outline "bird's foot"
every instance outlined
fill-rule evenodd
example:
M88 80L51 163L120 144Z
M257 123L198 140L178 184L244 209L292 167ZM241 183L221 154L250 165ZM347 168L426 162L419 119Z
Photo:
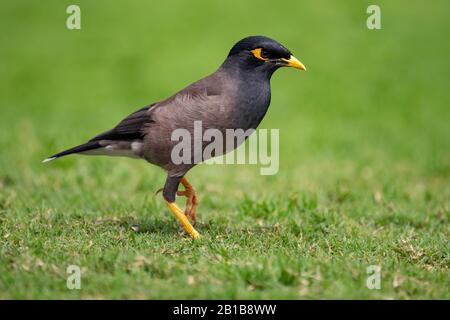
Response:
M195 225L196 221L196 211L198 204L198 197L196 192L192 185L187 182L187 179L183 178L181 182L185 188L185 190L181 191L177 191L177 195L180 196L184 196L187 198L186 202L186 206L185 213L191 220L194 225Z
M196 194L185 190L183 191L178 191L177 194L179 196L184 196L187 198L186 202L186 206L185 213L191 220L194 225L196 222L196 209L198 205Z

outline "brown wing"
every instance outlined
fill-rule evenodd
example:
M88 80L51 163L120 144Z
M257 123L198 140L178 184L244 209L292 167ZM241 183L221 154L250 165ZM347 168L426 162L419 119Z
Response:
M217 123L218 118L224 118L218 111L219 105L226 104L221 94L223 81L222 74L216 73L200 80L194 83L165 100L147 106L133 113L120 122L117 126L110 130L96 136L89 141L110 140L117 140L124 141L138 139L142 139L148 131L145 129L154 124L170 128L174 126L185 127L185 123L192 123L192 120L203 120L207 122Z

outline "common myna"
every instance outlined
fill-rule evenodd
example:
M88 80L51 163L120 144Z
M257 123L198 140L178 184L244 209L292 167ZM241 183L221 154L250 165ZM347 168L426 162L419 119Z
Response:
M291 52L279 43L265 36L250 36L239 41L231 49L226 59L216 72L188 86L167 99L149 105L131 114L112 129L98 135L85 143L54 155L43 161L47 162L71 154L126 156L143 159L166 170L168 174L163 190L163 196L169 208L181 222L185 230L194 238L198 238L199 234L190 223L188 217L195 223L198 200L196 192L184 175L199 162L194 160L189 163L175 163L172 159L172 150L177 143L170 138L175 129L186 129L191 133L194 129L194 121L201 121L203 128L214 128L225 134L225 129L256 129L263 118L270 104L270 80L273 73L279 68L285 66L305 70L305 66L291 54ZM184 213L175 203L176 195L187 197L186 209ZM184 191L177 191L180 183L184 186ZM232 150L224 150L213 155L216 156ZM201 149L205 149L205 142L200 142ZM192 159L195 152L193 144Z

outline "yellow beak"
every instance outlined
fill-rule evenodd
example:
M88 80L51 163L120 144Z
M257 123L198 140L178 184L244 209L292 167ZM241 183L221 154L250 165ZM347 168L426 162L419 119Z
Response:
M287 63L287 65L285 66L291 67L302 70L306 71L306 67L296 58L292 55L291 55L289 59L282 58L281 60Z

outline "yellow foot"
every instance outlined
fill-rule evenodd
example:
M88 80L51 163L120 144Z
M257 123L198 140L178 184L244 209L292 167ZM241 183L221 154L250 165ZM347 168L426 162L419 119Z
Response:
M191 224L185 214L174 202L170 202L166 201L167 206L168 206L171 211L181 223L186 232L194 239L196 239L200 238L200 234L198 232Z

